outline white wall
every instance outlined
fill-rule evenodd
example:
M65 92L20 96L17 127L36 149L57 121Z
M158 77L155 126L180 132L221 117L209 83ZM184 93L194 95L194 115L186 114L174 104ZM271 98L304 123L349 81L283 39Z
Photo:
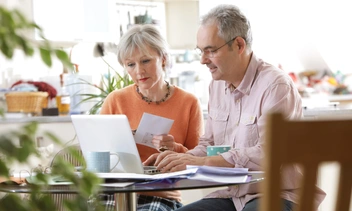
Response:
M339 70L345 73L352 73L352 65L349 61L351 56L350 50L352 47L352 31L350 27L352 23L352 14L348 5L349 1L340 0L332 1L305 0L291 1L268 0L264 1L258 0L222 0L212 1L200 0L200 16L215 5L223 3L234 4L240 7L245 14L250 20L253 31L253 48L257 55L269 62L275 65L282 64L284 69L294 72L298 72L308 69L315 69L320 70L327 67L334 72Z

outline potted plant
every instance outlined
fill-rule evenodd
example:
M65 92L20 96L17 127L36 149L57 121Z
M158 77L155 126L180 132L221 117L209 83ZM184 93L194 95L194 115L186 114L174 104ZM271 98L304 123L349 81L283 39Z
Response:
M29 185L32 190L26 201L17 194L8 194L0 199L0 210L28 211L39 210L56 210L56 206L50 195L41 193L41 189L47 185L50 177L53 174L61 176L67 179L77 189L78 197L73 201L66 201L65 205L68 210L89 210L88 200L98 192L100 180L93 174L89 172L83 171L80 179L76 176L74 167L66 161L59 159L51 169L51 174L49 174L41 169L33 169L32 173L36 173L36 177L43 185ZM11 10L4 7L0 6L0 44L1 54L7 58L12 59L15 49L19 49L23 51L25 55L32 56L38 49L42 60L47 66L52 66L52 57L55 56L67 67L72 67L66 52L60 49L55 49L51 46L49 41L45 39L39 26L25 18L20 11L15 9ZM10 171L11 165L15 162L26 164L31 156L41 156L36 146L35 135L38 131L38 122L32 122L22 126L18 129L10 131L4 134L0 134L0 177L6 181L10 181ZM35 43L28 39L23 32L30 30L38 30L42 37L43 41ZM57 144L62 143L51 132L44 132L44 136ZM21 145L17 147L14 140L20 140ZM71 153L78 159L84 159L73 152ZM101 208L95 203L97 211ZM2 117L4 111L0 110L0 114Z
M123 88L134 83L132 79L130 78L128 74L121 74L117 71L102 57L101 57L105 63L108 67L108 72L106 75L102 75L101 80L101 85L99 86L83 79L80 79L80 82L71 84L72 85L87 85L92 87L97 90L97 93L82 93L78 94L80 95L82 99L79 104L86 102L94 102L94 105L90 108L89 113L90 114L98 114L103 103L105 99L112 91Z

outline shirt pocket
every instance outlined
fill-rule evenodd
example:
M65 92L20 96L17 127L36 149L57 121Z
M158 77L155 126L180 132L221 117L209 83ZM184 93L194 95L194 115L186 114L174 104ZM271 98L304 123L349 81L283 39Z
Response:
M212 127L214 142L215 145L221 145L225 143L225 137L228 124L229 114L229 112L224 111L217 109L211 109L209 116L211 118L212 122Z
M255 114L243 113L241 116L240 121L238 126L238 130L236 136L236 148L242 148L251 147L255 146L258 141L259 136L257 122L257 117Z

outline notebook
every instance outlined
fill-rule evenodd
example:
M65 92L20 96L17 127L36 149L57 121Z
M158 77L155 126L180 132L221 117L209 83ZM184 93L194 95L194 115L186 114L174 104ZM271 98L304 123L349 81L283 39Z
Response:
M149 167L144 167L141 161L131 129L126 115L71 115L71 119L76 132L77 137L84 157L86 157L85 152L90 151L105 151L118 152L120 159L119 164L111 171L115 173L120 172L128 173L151 174L157 173L155 167L147 166ZM113 165L116 161L113 155L111 158L111 165Z

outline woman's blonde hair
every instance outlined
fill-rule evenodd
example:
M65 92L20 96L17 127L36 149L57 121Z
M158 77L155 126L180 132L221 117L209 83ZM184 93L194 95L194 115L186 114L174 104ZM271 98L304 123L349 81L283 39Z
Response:
M148 24L144 25L136 25L131 28L122 36L118 45L118 51L117 55L119 63L123 66L123 62L126 58L131 57L135 50L138 49L142 53L146 55L150 55L149 48L155 50L164 60L164 70L166 71L171 66L170 57L168 50L168 44L162 36L160 32L155 26Z

